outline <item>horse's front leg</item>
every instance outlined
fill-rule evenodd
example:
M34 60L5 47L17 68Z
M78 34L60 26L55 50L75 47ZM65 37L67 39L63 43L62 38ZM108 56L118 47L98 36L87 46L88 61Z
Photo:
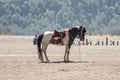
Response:
M67 48L66 46L64 58L64 62L68 61L66 59L67 52Z
M64 60L65 62L69 62L69 56L70 50L68 46L67 45L65 51Z
M69 59L70 49L68 49L67 54L67 62L69 62Z
M69 57L71 45L70 44L67 48L67 60L65 61L69 62Z

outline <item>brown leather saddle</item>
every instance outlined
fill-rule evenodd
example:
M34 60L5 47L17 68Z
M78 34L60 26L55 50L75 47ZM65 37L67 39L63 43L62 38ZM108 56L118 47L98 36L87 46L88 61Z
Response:
M60 31L54 30L54 33L52 37L51 42L53 44L61 44L62 41L61 41L66 35L66 31L62 31L64 32Z
M54 30L53 38L56 37L60 37L64 38L66 36L66 32L64 31L65 32L61 32Z

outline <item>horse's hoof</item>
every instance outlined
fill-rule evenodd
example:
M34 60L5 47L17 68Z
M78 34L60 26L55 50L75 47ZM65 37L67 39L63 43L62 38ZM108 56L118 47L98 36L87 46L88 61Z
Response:
M69 59L67 62L71 62Z
M49 63L49 60L45 61L48 63Z
M69 60L64 60L65 64L66 63L72 62Z
M44 63L44 61L39 61L39 63Z
M68 63L66 62L68 61L64 60L65 63Z

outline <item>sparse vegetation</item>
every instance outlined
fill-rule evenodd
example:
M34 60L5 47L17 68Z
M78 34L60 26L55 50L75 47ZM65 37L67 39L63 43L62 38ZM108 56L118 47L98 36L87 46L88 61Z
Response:
M87 29L87 33L95 34L100 32L104 34L120 34L120 0L0 0L0 33L6 33L20 35L20 34L24 35L38 34L44 31L49 30L60 29L65 28L69 28L74 26L75 25L84 25Z

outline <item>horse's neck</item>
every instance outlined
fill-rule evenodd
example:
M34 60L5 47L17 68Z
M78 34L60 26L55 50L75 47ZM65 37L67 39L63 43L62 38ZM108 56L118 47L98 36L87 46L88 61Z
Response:
M70 31L69 29L69 35L73 38L75 39L78 34L76 33L77 32L71 29Z
M76 35L75 37L71 30L67 31L69 32L69 45L72 45L76 37Z

